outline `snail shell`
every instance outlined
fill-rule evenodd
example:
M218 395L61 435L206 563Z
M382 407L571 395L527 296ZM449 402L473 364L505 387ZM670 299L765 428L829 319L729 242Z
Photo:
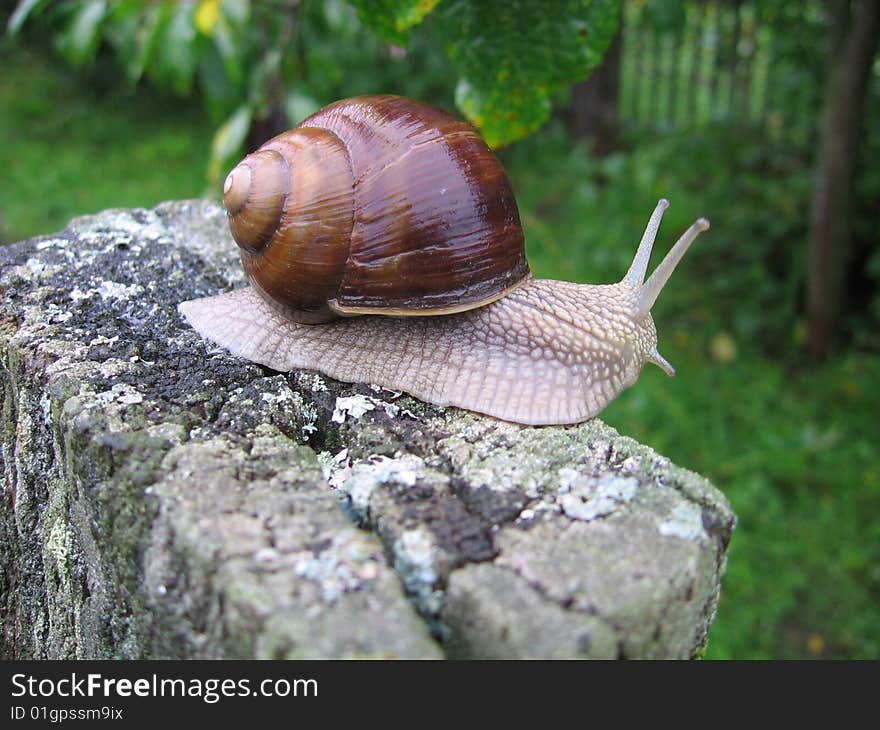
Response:
M252 284L292 319L313 323L351 314L430 315L463 311L497 300L529 276L518 209L506 173L475 129L439 110L398 96L364 96L337 102L317 112L295 128L272 139L239 163L226 178L223 195L233 236L240 247L242 261Z

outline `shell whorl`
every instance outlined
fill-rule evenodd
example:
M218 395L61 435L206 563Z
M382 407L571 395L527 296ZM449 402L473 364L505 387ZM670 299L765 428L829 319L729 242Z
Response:
M349 255L354 213L353 177L348 153L339 138L327 130L304 127L287 132L272 139L234 168L226 179L224 197L232 233L241 250L242 262L251 282L270 301L297 320L308 322L326 321L334 316L327 304L339 290Z

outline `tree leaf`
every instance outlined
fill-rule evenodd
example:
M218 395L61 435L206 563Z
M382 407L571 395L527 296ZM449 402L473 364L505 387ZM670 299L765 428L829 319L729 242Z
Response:
M284 107L286 116L292 123L297 124L301 121L319 110L321 105L316 99L298 90L292 90L287 95L284 101Z
M241 25L247 22L250 16L250 4L249 0L222 0L222 5L223 15L231 22L238 25Z
M216 25L221 16L221 0L200 0L195 10L194 21L195 26L201 34L208 37L212 36Z
M7 32L11 37L17 34L27 18L35 11L39 11L47 4L47 0L21 0L10 16L7 25Z
M200 91L203 103L207 109L209 116L213 121L218 122L225 118L241 103L243 92L241 88L233 84L226 70L225 62L222 56L215 47L206 49L199 64Z
M216 50L223 62L223 72L227 78L227 83L231 89L238 89L239 93L243 93L243 87L244 71L247 64L244 58L244 50L243 46L245 35L244 26L230 27L230 21L224 13L220 17L213 29L213 40Z
M133 83L139 81L144 71L145 66L155 46L156 34L159 25L160 15L158 5L152 4L145 7L140 0L116 0L111 7L105 32L106 36L118 53L127 78Z
M436 11L440 33L451 59L459 74L455 101L470 121L477 126L490 146L498 147L516 140L535 130L549 118L553 95L563 85L582 79L600 62L618 26L621 0L560 0L551 4L538 0L509 0L502 5L471 0L448 0Z
M142 70L138 61L138 33L142 23L140 8L133 0L122 0L113 4L108 15L106 24L104 28L104 35L108 41L116 50L126 77L130 82L135 83L139 80Z
M253 114L252 108L247 105L242 105L222 124L215 134L212 143L211 159L209 165L209 178L213 181L219 179L222 170L228 165L231 160L239 155L248 132Z
M73 65L82 66L93 61L95 55L100 42L99 30L107 11L107 5L106 0L90 0L82 4L74 16L70 24L58 38L58 45L61 52Z
M181 0L171 5L171 16L163 25L160 35L157 63L159 78L181 96L190 93L196 65L195 50L196 31L193 18L195 7L194 0Z
M438 4L440 0L350 0L351 4L357 9L359 17L363 23L385 39L393 43L402 45L406 43L408 38L408 30L421 22Z

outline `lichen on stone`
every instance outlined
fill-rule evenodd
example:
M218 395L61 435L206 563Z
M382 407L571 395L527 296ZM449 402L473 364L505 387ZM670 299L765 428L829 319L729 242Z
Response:
M0 653L15 658L261 657L468 657L696 656L703 650L717 603L734 516L727 501L710 483L595 419L570 427L529 428L428 404L365 384L343 384L312 372L276 373L205 342L180 319L176 303L246 284L222 209L206 201L179 201L148 210L114 210L76 219L61 233L0 248L0 385L3 389L0 504L0 571L8 589L0 594Z

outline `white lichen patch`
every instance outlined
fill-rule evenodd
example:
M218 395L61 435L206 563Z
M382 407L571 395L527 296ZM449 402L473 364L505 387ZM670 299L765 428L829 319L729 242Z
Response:
M298 384L314 393L319 392L326 392L327 388L325 382L321 376L317 373L297 372L296 377Z
M42 422L47 426L51 426L51 401L48 392L44 391L40 397L39 404L42 415Z
M123 405L133 405L142 403L144 399L143 395L130 385L122 383L117 383L109 390L97 393L93 396L95 404L102 405L106 405L114 402Z
M172 422L166 423L150 424L146 426L145 431L150 437L164 439L171 443L176 445L184 443L188 436L188 432L185 426L181 424Z
M68 310L64 309L53 303L50 303L46 308L46 319L49 323L56 324L62 324L73 318L74 314Z
M352 396L337 398L331 420L337 423L344 423L347 417L357 420L367 412L380 408L390 417L395 418L401 413L415 417L410 411L401 409L398 405L372 397L357 394Z
M34 258L29 258L25 263L25 265L32 276L38 278L47 268L46 264L38 259Z
M48 532L44 548L46 556L51 562L57 577L65 588L69 590L70 563L73 558L73 538L68 523L58 516L53 522Z
M161 221L156 220L143 227L134 230L138 237L157 243L171 243L171 239L168 235L168 231Z
M82 300L87 299L95 295L95 290L90 290L84 291L77 285L69 292L68 297L74 302L78 302Z
M532 454L499 449L496 453L483 455L475 453L479 447L471 446L471 451L468 455L468 463L462 465L462 472L465 477L475 488L484 487L493 491L517 491L532 499L539 496L547 476L539 467L541 454L537 453ZM463 456L463 449L457 449L459 458Z
M305 553L294 563L294 571L297 576L313 581L319 586L323 603L333 603L346 593L361 590L378 576L377 557L370 542L359 535L340 542L335 539L331 545L317 554Z
M357 394L349 397L337 397L331 419L335 423L344 423L348 416L356 420L366 413L375 409L376 405L375 399Z
M346 448L334 455L327 451L318 452L317 459L321 468L324 476L331 488L342 491L345 484L351 474L351 463L348 457L348 449Z
M598 478L580 473L576 469L565 467L558 471L560 485L558 502L563 512L572 519L587 521L606 516L632 501L638 491L639 481L633 477L624 477L614 474L606 474Z
M137 372L136 366L128 359L110 358L99 364L97 370L101 377L106 380L111 382L118 379L127 374L133 374Z
M663 535L676 537L687 540L709 540L708 536L703 525L702 516L702 508L697 504L690 502L681 502L674 507L668 518L660 523L659 530Z
M301 414L302 420L302 425L300 429L301 436L304 442L307 442L313 433L317 432L318 429L316 424L319 416L317 405L313 402L305 400L300 393L292 392L292 401L296 410Z
M51 248L66 248L69 242L67 239L59 238L52 238L38 242L36 246L36 250L45 250Z
M84 380L94 375L98 372L97 362L84 361L89 348L77 343L58 340L49 340L40 343L37 347L37 356L45 358L50 363L45 369L48 385L56 382L58 378L67 377L79 380Z
M479 418L463 412L454 415L431 426L452 433L449 437L441 439L438 443L439 451L451 461L455 467L473 488L485 487L494 492L515 492L531 500L540 498L549 490L556 491L555 471L548 470L547 462L578 464L583 460L583 446L574 442L566 433L529 429L516 425Z
M394 565L395 569L403 579L405 588L422 611L431 614L439 613L442 608L443 593L434 589L434 585L438 577L437 571L434 565L435 546L429 531L424 526L402 532L393 545Z
M401 408L395 404L381 401L377 401L377 405L381 406L385 412L389 417L394 418L398 416L401 412ZM409 411L406 411L407 414L412 415Z
M288 388L282 388L275 392L269 391L263 392L261 395L261 400L266 403L273 405L283 405L292 404L294 400L292 391Z
M139 209L112 209L106 210L96 215L85 215L71 220L70 227L76 231L78 239L91 238L100 243L104 242L109 238L125 236L136 237L142 239L155 240L163 236L167 236L168 231L161 218L153 210Z
M252 558L258 563L271 564L275 563L280 559L281 555L275 548L269 547L262 547L255 551Z
M94 287L83 289L77 284L68 294L69 299L74 302L88 299L98 296L104 302L111 300L125 301L145 294L145 288L138 284L125 284L109 280L104 280Z
M365 519L368 514L370 496L377 487L383 484L395 483L410 487L414 486L424 469L424 461L420 458L410 454L393 459L386 457L374 457L368 461L355 464L351 467L350 475L341 486L348 496L351 509L361 519Z
M144 293L144 288L140 285L128 285L112 281L106 280L100 283L95 290L103 302L112 299L127 300Z

